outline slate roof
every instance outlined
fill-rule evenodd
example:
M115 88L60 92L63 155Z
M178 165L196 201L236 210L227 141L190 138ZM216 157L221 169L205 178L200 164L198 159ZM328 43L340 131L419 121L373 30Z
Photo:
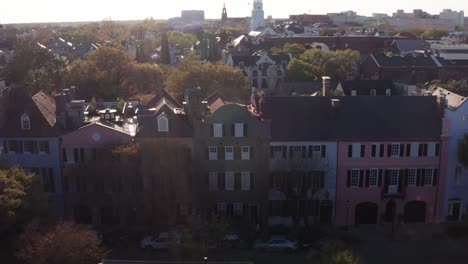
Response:
M357 97L337 97L338 106L333 107L331 103L332 97L267 97L264 109L264 118L271 121L272 141L316 141L357 140L365 141L374 140L435 140L441 137L441 119L439 115L437 102L435 97L356 96Z
M0 136L5 137L54 137L59 135L60 129L57 125L55 111L55 100L51 97L41 91L31 97L22 95L11 95L8 105L3 107L7 107L7 112L6 121L0 131ZM30 118L31 130L21 130L21 116L26 113Z
M378 63L381 67L437 67L437 65L435 61L434 61L432 57L419 56L417 57L410 56L406 57L394 56L390 57L384 56L377 56L371 55Z
M468 60L448 60L441 57L438 57L437 60L445 67L468 67Z
M425 49L427 45L425 41L421 40L414 40L408 39L404 39L402 40L396 40L392 43L398 48L399 51L404 51L406 52L418 50L423 50Z
M351 81L341 81L341 85L346 96L347 95L351 95L352 91L356 90L357 95L370 95L370 91L375 88L376 92L376 95L386 95L386 89L391 89L392 95L398 94L397 93L395 86L392 80L355 80Z

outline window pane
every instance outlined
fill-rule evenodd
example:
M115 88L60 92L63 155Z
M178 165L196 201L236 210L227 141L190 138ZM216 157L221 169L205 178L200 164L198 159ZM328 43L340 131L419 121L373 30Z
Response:
M229 191L233 191L234 189L235 183L235 179L234 172L226 172L225 177L225 190Z

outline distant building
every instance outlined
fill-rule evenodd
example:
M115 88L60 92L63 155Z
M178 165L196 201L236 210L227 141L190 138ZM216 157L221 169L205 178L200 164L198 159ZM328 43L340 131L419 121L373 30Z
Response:
M264 13L262 0L254 0L252 13L251 22L251 28L250 26L251 31L255 31L260 27L264 27L265 25Z
M455 29L455 26L460 25L452 19L442 19L442 17L438 17L429 14L419 9L415 9L417 10L413 10L413 13L406 13L402 10L397 10L397 12L393 14L392 18L390 20L390 25L400 30L411 29L415 28L422 29L437 29L451 31ZM453 13L445 12L443 17L449 17L453 16Z
M182 22L190 24L190 23L197 24L201 24L205 22L205 18L204 11L202 10L183 10L181 13L181 18Z
M458 11L460 12L454 11L453 11L450 9L445 9L439 14L439 18L441 19L450 20L454 22L457 26L463 27L465 23L464 13L464 11Z

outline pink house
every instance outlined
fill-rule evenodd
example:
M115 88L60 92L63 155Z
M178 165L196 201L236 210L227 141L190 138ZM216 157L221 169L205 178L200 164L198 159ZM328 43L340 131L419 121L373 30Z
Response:
M443 203L445 178L444 172L446 165L447 139L442 137L441 105L435 100L428 97L385 97L381 98L357 97L357 99L347 98L340 103L340 108L348 110L339 113L337 122L338 154L336 213L336 225L373 224L396 221L440 223Z

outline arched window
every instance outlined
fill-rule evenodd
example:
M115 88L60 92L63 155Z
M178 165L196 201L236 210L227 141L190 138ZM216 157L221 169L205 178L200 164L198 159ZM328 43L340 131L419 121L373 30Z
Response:
M169 132L169 126L168 119L164 113L160 115L157 120L157 126L158 132Z
M30 118L27 114L23 114L21 117L21 126L22 130L30 130L31 128L30 122Z

